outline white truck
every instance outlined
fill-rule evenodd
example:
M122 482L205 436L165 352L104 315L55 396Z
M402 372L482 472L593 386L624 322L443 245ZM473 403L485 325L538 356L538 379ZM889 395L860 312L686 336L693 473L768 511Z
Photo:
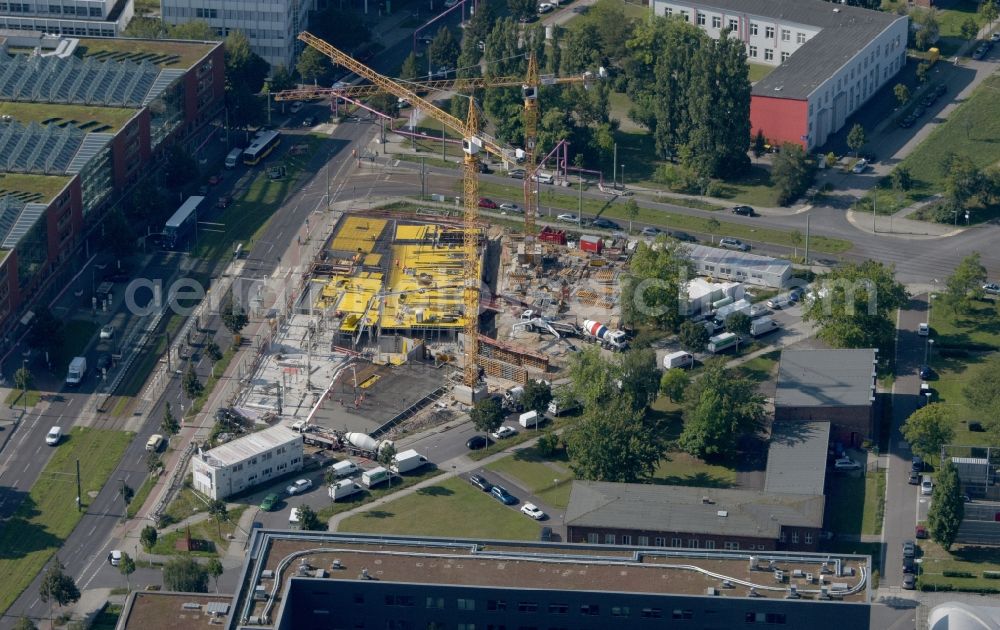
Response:
M364 489L358 484L350 479L342 479L336 483L328 486L328 496L334 501L360 492Z
M379 466L379 467L364 471L361 478L361 482L365 487L370 488L390 480L392 473L384 467Z
M625 332L620 330L612 330L602 323L591 320L584 320L583 327L585 338L598 342L605 348L616 351L624 351L627 346L627 336Z
M780 327L776 321L766 316L755 319L751 321L750 332L751 336L756 337L763 335L776 330Z
M332 465L331 468L332 473L335 478L342 478L351 476L360 471L358 467L352 460L343 460Z
M394 444L391 440L380 440L372 437L367 434L356 432L349 432L344 435L345 445L351 455L363 455L377 460L380 451Z
M508 409L519 411L521 408L520 400L524 393L524 387L519 385L509 389L503 394L503 406Z
M87 362L85 357L74 357L69 364L65 381L66 385L71 386L76 386L80 384L85 376L87 371Z
M709 339L706 349L709 353L716 354L738 345L740 339L738 335L730 332L726 332L719 335L714 336Z
M677 351L665 355L663 359L663 367L667 370L675 368L689 368L694 366L694 357L690 353L683 351Z
M534 410L532 410L520 415L519 420L520 425L525 428L535 428L545 422L546 418Z
M742 313L749 316L752 305L747 299L741 299L737 301L721 307L716 310L714 317L716 323L722 325L732 316L737 313Z
M426 458L413 449L410 449L396 454L393 464L390 467L392 472L396 474L401 474L406 473L421 467L429 463Z

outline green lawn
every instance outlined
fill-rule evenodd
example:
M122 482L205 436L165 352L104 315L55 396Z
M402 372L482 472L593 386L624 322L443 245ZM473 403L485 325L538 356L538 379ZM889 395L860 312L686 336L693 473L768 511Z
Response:
M103 126L111 127L106 132L113 133L120 129L127 121L137 114L137 110L124 108L69 104L12 102L0 102L0 115L9 115L22 124L35 123L40 124L47 120L53 121L47 124L68 124L78 128L87 123L91 123L85 130L93 130Z
M769 170L754 164L746 174L736 180L728 181L716 180L713 189L713 196L722 199L736 201L753 206L772 207L779 206L776 189L772 185Z
M931 539L919 540L921 562L918 586L924 590L934 590L935 586L942 586L956 590L972 590L982 588L1000 589L1000 580L982 578L983 571L1000 571L1000 549L995 548L970 545L954 545L949 553ZM957 571L970 573L975 577L969 578L947 577L943 576L943 571Z
M185 485L167 507L165 513L165 518L168 522L173 523L179 522L197 513L207 511L208 499L188 486Z
M387 495L417 484L427 479L444 474L445 471L432 466L427 466L413 473L407 473L400 478L394 479L391 486L385 484L367 491L357 493L337 502L332 502L316 510L321 521L325 521L336 514L351 510Z
M535 448L523 450L488 465L487 469L498 472L515 479L520 486L542 497L554 507L565 509L568 504L572 481L575 477L565 460L564 452L561 460L546 460L539 455Z
M514 540L537 540L540 527L538 523L519 513L516 506L508 508L464 480L456 477L422 489L413 494L386 504L381 508L353 516L341 522L337 531L390 534L408 534Z
M624 93L611 91L609 95L609 112L610 118L619 120L619 129L626 133L643 133L644 129L631 120L628 115L630 110L633 106L631 99Z
M946 4L946 8L938 9L936 13L939 29L939 36L944 37L953 37L960 38L962 23L971 17L976 20L978 26L983 26L977 13L978 5L978 0L953 0Z
M24 390L12 389L4 399L10 408L19 407L33 408L41 399L41 395L40 391L29 389L25 395Z
M710 219L667 212L655 209L641 207L635 221L667 228L688 231L705 237L710 236ZM794 246L792 231L756 227L748 223L737 223L719 219L721 226L716 235L736 237L752 243L766 242L790 247ZM541 196L539 218L548 220L550 206L553 215L565 211L577 211L579 198L571 194L545 190ZM627 227L627 220L623 210L624 202L611 199L605 200L584 198L583 203L584 214L591 216L598 214L603 217L613 219ZM507 185L480 182L480 194L500 200L518 200L522 194L521 188ZM851 249L852 243L847 240L813 236L810 240L810 246L813 251L839 253ZM668 203L673 203L674 199L662 199Z
M138 511L142 507L159 478L153 475L148 475L144 482L135 492L131 501L128 506L127 511L128 518L133 518Z
M23 174L15 173L4 173L0 181L0 193L30 193L37 202L46 204L65 188L70 181L69 177L49 175Z
M15 513L5 524L0 535L0 610L6 610L35 577L70 534L83 515L74 507L77 495L76 478L76 465L79 460L84 509L91 502L90 493L96 493L101 489L116 466L134 434L123 432L83 428L74 428L64 439Z
M838 534L881 534L885 486L885 474L883 470L861 477L838 475L833 479L827 494L826 517L826 528Z
M778 362L781 353L779 349L772 352L759 356L740 365L737 369L741 372L744 377L759 383L766 381L776 376Z
M189 555L204 557L215 557L223 553L228 542L228 536L235 531L237 523L248 506L241 506L229 510L229 519L220 525L211 516L207 519L159 537L151 553L164 555L185 554L189 553L176 549L176 543L186 537L189 531L192 539L204 540L212 542L212 549L193 552Z
M751 83L756 83L772 72L777 66L772 66L764 64L753 63L748 63L749 69L749 79Z
M969 157L980 168L995 164L1000 160L1000 144L995 139L1000 136L1000 76L994 75L985 80L973 93L969 99L955 110L944 123L937 127L901 164L909 169L914 182L913 187L897 198L887 177L881 181L877 209L880 214L890 214L917 201L944 190L942 160L951 153ZM980 221L993 216L991 213L973 211L973 221ZM871 194L865 200L870 210Z

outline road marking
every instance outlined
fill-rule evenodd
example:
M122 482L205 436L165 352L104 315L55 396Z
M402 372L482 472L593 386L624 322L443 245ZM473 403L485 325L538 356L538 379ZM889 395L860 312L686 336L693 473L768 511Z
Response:
M96 523L92 528L88 534L88 537L93 535L95 532L97 528L97 527Z
M31 462L29 459L23 471L25 473L27 473L29 468L30 468Z

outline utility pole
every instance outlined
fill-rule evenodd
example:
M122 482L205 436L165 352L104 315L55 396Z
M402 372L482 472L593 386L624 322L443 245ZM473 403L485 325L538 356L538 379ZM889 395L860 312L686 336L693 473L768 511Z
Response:
M807 213L806 221L807 219L806 225L805 248L804 260L807 265L809 264L809 254L810 232L810 217Z
M613 156L613 181L612 188L615 189L617 188L617 143L614 143Z
M326 187L327 209L328 210L330 209L332 201L330 195L330 172L331 156L328 155L328 158L326 172Z
M877 185L873 190L873 233L877 233L876 216L877 194Z
M421 198L422 200L426 198L426 182L425 157L422 156L421 159L420 179L421 183Z
M123 501L123 513L122 517L124 521L127 517L128 498L126 491L126 486L124 478L121 478L121 489Z
M583 199L582 195L583 191L583 177L581 173L580 177L579 186L578 209L578 217L582 217L582 205Z
M80 462L78 458L76 461L76 470L77 492L77 501L78 512L82 511L82 491L80 469Z
M442 130L441 134L442 142L442 160L445 161L447 160L446 155L446 147L445 126L442 122Z

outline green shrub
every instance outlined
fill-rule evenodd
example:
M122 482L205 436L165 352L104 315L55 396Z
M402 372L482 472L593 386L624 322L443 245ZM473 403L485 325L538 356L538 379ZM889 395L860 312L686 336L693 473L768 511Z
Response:
M1000 579L1000 571L983 571L982 576L985 579Z
M945 577L958 578L971 578L975 577L973 573L966 571L962 571L946 570L942 572Z

